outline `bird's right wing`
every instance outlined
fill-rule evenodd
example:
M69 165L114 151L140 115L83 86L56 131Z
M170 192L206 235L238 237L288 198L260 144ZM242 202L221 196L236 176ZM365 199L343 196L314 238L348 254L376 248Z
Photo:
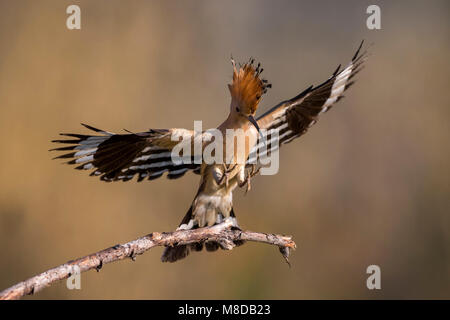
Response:
M56 159L65 158L71 160L66 163L76 165L76 169L83 170L92 170L91 175L98 176L104 181L130 181L136 174L138 177L137 182L145 179L152 180L160 177L167 171L167 178L174 179L181 177L189 170L200 174L200 164L194 163L194 152L188 159L180 157L179 161L174 162L172 156L172 149L178 144L180 140L172 140L172 137L184 138L190 144L202 138L204 133L183 129L157 129L139 133L117 134L101 130L82 124L87 128L100 135L89 135L66 133L60 134L70 139L58 140L53 140L54 143L68 144L69 146L55 148L50 151L71 151L55 158Z

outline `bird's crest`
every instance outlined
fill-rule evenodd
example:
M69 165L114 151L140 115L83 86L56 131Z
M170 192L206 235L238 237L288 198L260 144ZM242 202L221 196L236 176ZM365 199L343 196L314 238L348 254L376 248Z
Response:
M255 112L263 94L267 92L267 88L271 88L271 84L266 80L259 77L263 70L260 63L255 66L255 61L252 57L248 62L243 65L239 64L239 70L237 70L235 61L232 57L231 60L233 67L233 78L232 83L228 85L232 99L232 105L241 109L248 114L252 114Z

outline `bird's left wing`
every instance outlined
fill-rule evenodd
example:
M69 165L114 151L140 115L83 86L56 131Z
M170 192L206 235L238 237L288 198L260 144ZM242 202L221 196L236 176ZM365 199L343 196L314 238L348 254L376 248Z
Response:
M280 103L261 116L257 120L258 124L261 129L266 129L263 136L252 150L246 164L256 163L270 152L277 150L283 144L288 143L304 134L312 126L318 121L318 117L329 110L333 104L343 98L343 92L349 88L354 82L353 77L360 71L367 56L366 52L360 54L363 41L349 64L340 72L340 65L328 80L317 86L311 86L292 99L287 100Z
M185 129L151 129L145 132L122 134L116 134L102 130L83 124L87 128L99 134L97 135L89 135L66 133L60 134L70 138L61 140L53 140L54 143L68 144L69 146L55 148L50 151L70 151L55 158L56 159L71 159L66 163L77 166L75 168L81 170L92 170L91 175L98 176L104 181L127 181L138 175L137 182L146 179L151 180L161 177L166 171L168 179L174 179L182 176L191 169L194 173L200 173L200 165L194 162L193 143L198 139L202 140L204 133ZM186 157L179 153L180 158L175 161L172 155L172 149L181 141L186 141L189 145L191 156Z

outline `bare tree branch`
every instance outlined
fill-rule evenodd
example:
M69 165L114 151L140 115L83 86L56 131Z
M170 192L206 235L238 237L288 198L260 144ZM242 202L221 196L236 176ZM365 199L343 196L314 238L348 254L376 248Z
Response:
M289 249L295 249L296 245L290 236L260 233L238 230L233 229L231 221L226 221L222 223L211 227L189 230L183 230L167 233L161 233L155 232L121 245L119 244L98 252L66 263L51 269L17 284L0 292L0 300L15 299L19 299L23 296L33 294L49 286L57 281L65 279L72 275L75 266L78 266L80 273L93 269L100 270L103 265L128 258L135 259L136 255L141 255L146 251L156 246L169 246L196 243L211 240L219 242L224 249L231 250L235 246L233 241L240 240L259 242L278 246L283 256L288 263Z

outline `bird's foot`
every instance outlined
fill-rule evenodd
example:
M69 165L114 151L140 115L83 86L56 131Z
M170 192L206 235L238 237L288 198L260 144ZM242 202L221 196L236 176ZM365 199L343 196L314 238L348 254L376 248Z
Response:
M226 164L224 164L223 167L223 173L221 179L220 179L218 184L221 185L224 183L228 189L229 181L229 177L232 172L233 171L235 166L231 167L232 168L227 168Z
M252 168L250 174L251 177L253 177L257 175L257 173L258 175L261 169L261 167L258 167L257 169L256 164L252 164L251 166Z
M246 185L247 186L245 192L246 195L249 190L250 192L251 186L251 180L250 176L247 176L242 183L239 183L239 187L242 188Z
M224 170L222 177L220 179L218 184L221 185L225 184L226 186L227 187L228 187L229 179L229 172L225 171Z
M243 188L246 184L247 187L246 188L245 194L247 194L247 192L251 190L251 178L259 173L260 169L261 168L256 168L256 166L257 165L253 164L250 166L252 167L250 171L248 172L247 173L246 177L243 182L239 184L239 187Z

